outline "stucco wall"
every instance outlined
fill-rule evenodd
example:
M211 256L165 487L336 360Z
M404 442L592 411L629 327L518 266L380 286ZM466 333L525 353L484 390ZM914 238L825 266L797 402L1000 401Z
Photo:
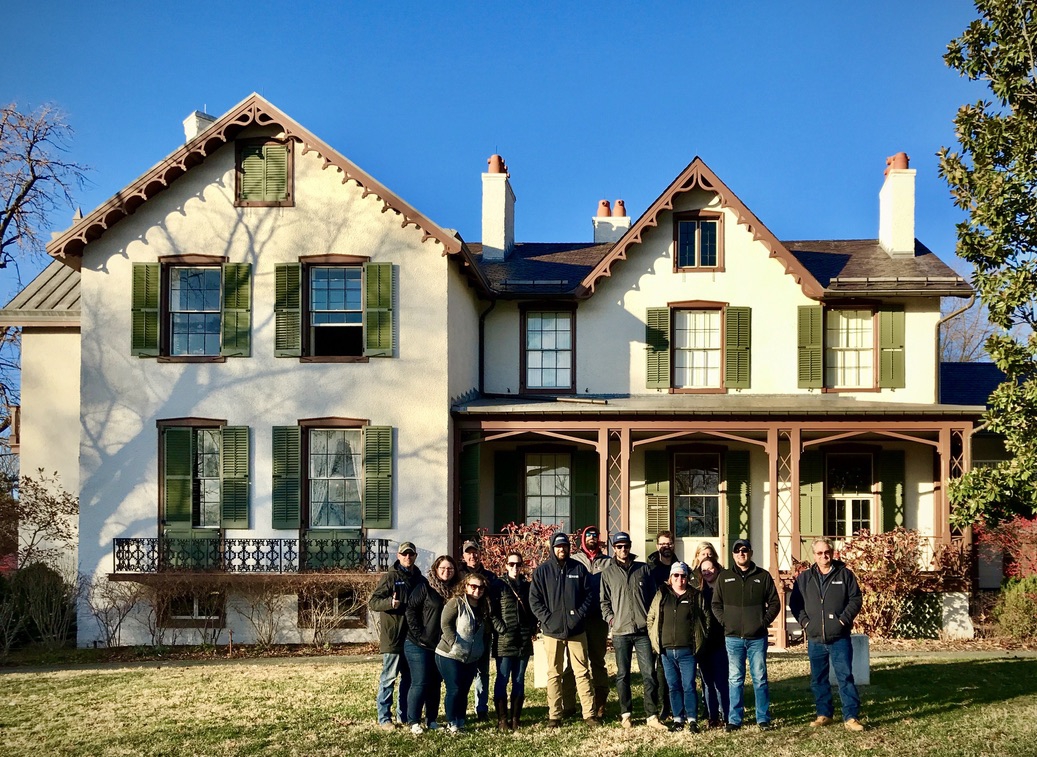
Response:
M78 329L25 328L22 334L21 361L21 444L19 457L21 475L33 475L40 467L49 474L57 471L63 488L75 493L79 486L80 335Z
M343 184L337 170L321 170L322 158L295 147L295 208L234 208L234 146L224 147L87 248L82 271L83 329L81 482L81 562L85 572L109 573L113 537L150 537L158 534L157 420L192 416L221 419L251 428L251 529L227 532L228 537L295 536L271 527L271 427L295 424L299 419L332 416L368 419L372 424L393 426L395 447L393 530L367 532L370 536L417 542L421 567L446 548L449 494L447 292L449 276L457 276L437 241L421 242L422 232L412 226L402 229L398 214L382 211L382 202L353 183ZM219 363L167 363L130 356L130 288L132 263L156 261L159 256L196 253L226 255L229 261L253 264L252 356ZM375 262L392 262L398 277L394 298L397 353L390 359L373 358L367 363L302 363L296 358L274 358L274 269L276 263L295 262L299 256L330 253L367 255ZM81 642L94 625L80 621Z

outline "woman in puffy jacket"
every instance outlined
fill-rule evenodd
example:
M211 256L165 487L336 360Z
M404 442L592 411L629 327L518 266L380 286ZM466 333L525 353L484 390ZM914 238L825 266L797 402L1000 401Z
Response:
M439 708L442 679L435 661L435 649L442 636L441 619L444 606L454 592L457 582L457 568L455 560L446 554L436 558L427 574L427 583L423 582L410 594L405 611L407 634L404 645L404 652L411 675L411 685L407 701L407 710L411 731L416 734L422 733L420 718L423 705L425 710L425 721L429 731L438 729L437 717Z
M455 594L444 607L441 619L442 638L436 648L436 663L446 687L445 712L449 733L458 733L464 726L469 691L487 642L489 618L488 580L480 573L468 573L458 584Z
M524 559L521 553L511 550L506 557L506 573L491 584L490 601L491 622L493 627L491 653L495 660L497 672L494 691L494 699L499 729L518 729L524 698L524 681L528 662L533 650L532 640L536 632L536 620L529 606L529 595L530 583L520 572L524 564ZM510 680L511 686L511 709L508 711L508 686Z
M691 571L685 563L676 562L671 566L669 582L660 588L653 601L647 617L648 631L653 650L661 657L668 686L674 729L678 731L685 729L697 733L696 659L708 635L712 615L701 594L691 583Z

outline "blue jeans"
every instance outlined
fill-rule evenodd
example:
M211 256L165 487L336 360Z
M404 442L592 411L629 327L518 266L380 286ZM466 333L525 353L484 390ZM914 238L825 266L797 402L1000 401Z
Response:
M744 713L743 703L746 659L748 659L755 697L756 723L761 724L770 723L769 704L769 688L766 666L767 637L749 639L727 636L725 640L729 663L728 672L729 695L730 699L728 723L732 725L741 725Z
M484 714L488 713L489 678L490 654L490 646L488 637L485 644L485 650L483 655L478 662L474 682L474 686L477 714Z
M497 671L494 689L494 700L499 701L508 699L508 684L511 683L511 694L513 701L517 698L524 698L524 683L529 657L513 657L507 656L495 658Z
M860 700L853 676L853 650L850 638L839 638L827 644L808 640L808 653L811 675L811 687L815 700L817 714L831 718L835 714L829 674L830 663L834 669L838 684L844 722L859 716Z
M616 683L621 713L632 713L632 697L630 681L632 656L636 650L639 670L642 676L644 691L644 709L648 716L657 715L658 710L657 693L657 683L654 675L655 667L655 656L647 633L614 635L613 643L617 665Z
M395 681L398 675L400 680L397 714L398 722L403 723L407 722L407 700L410 688L410 669L403 654L383 653L383 668L380 679L377 700L377 715L379 723L392 723L391 713Z
M446 720L459 728L464 728L468 696L479 662L463 663L457 660L436 654L435 661L444 682L446 691L444 707Z
M434 651L425 649L406 639L404 648L405 656L411 675L410 689L407 701L408 724L420 723L423 705L425 711L426 725L437 720L440 702L442 680L434 659L435 655Z
M726 646L722 644L717 644L711 648L701 651L697 659L698 667L702 682L705 702L706 716L710 721L726 721L728 716L730 700L728 682L728 659Z
M663 649L662 662L669 690L669 698L674 721L697 720L696 669L696 659L689 647Z

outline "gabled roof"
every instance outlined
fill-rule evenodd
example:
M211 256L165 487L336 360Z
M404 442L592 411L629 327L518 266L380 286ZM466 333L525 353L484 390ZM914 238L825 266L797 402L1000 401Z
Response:
M785 241L784 245L824 288L826 298L845 296L910 295L967 297L975 293L971 285L920 242L915 240L915 257L892 258L883 250L877 240L817 240L813 241Z
M257 94L253 93L222 116L206 130L168 156L49 243L47 253L57 258L80 257L86 245L102 236L106 230L126 217L225 144L233 141L236 135L249 126L276 126L282 129L286 136L302 145L302 155L314 150L324 161L324 168L334 167L342 174L342 184L352 180L364 189L364 196L374 194L383 202L383 212L391 210L402 217L402 228L412 224L423 232L422 241L432 238L443 244L447 254L461 253L462 245L456 234L437 225L339 153Z
M80 272L58 261L53 261L41 272L5 306L0 311L0 326L41 326L74 327L80 324Z
M594 293L599 279L611 275L611 268L618 261L626 259L627 251L631 246L640 243L646 231L659 225L659 213L673 209L677 195L697 189L715 193L722 207L731 209L737 215L737 223L746 227L755 240L762 241L769 249L770 257L775 258L784 266L786 273L792 276L808 297L817 299L822 296L823 288L811 273L716 175L697 155L692 161L640 217L584 279L579 286L579 295L586 297Z

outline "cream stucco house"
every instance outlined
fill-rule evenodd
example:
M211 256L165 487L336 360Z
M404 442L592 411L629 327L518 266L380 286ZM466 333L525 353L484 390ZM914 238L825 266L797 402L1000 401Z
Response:
M673 529L683 555L704 539L725 548L742 535L757 544L757 561L775 573L788 570L808 539L904 525L926 533L932 546L952 541L945 484L968 464L967 441L982 408L939 404L937 346L941 297L969 297L971 287L914 238L914 173L901 158L891 165L880 193L879 240L782 242L696 157L637 220L603 201L593 222L593 242L515 244L515 198L503 159L493 155L483 176L483 242L472 245L430 220L261 97L254 94L217 119L194 113L185 123L187 143L50 242L54 263L0 313L3 322L24 326L21 449L23 470L56 469L81 498L79 565L95 578L149 583L171 576L227 579L218 593L184 590L163 621L185 628L215 623L247 642L249 630L233 610L250 581L283 579L289 616L281 641L305 641L304 600L293 595L297 575L384 571L402 540L417 542L423 567L477 529L539 519L573 529L592 523L630 533L649 550L658 530ZM81 645L97 639L96 626L84 608L78 625Z

